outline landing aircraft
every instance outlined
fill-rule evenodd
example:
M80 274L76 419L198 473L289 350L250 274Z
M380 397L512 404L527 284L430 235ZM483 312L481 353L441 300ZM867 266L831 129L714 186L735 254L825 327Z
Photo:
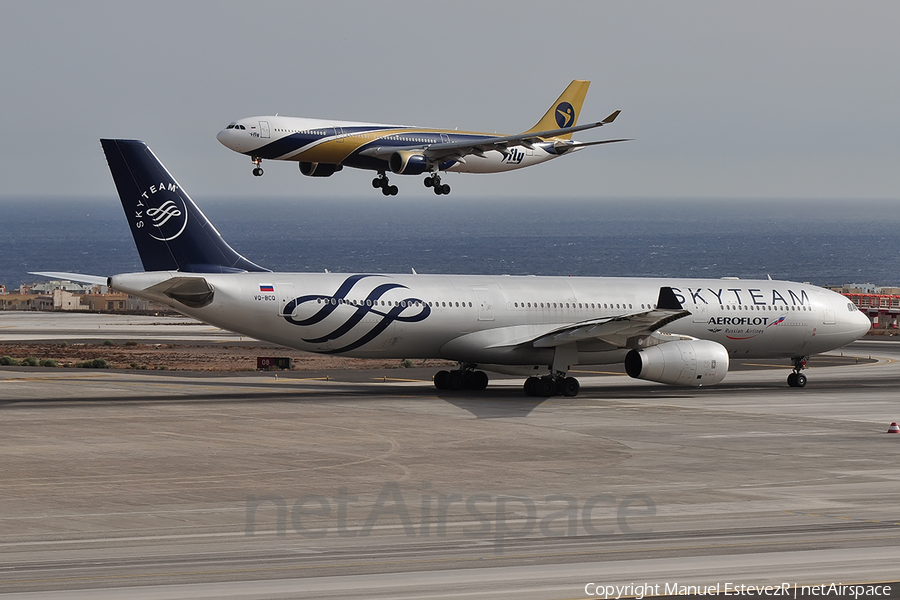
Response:
M576 365L623 363L630 377L673 385L706 386L723 381L731 358L786 358L795 366L787 381L791 387L804 387L808 380L802 372L810 355L840 348L869 331L870 320L842 295L808 284L768 280L498 276L353 273L272 273L233 250L145 143L140 141L105 139L101 142L145 271L104 278L56 273L39 274L108 284L111 288L170 306L181 313L224 329L299 350L353 357L457 360L459 368L437 372L433 382L438 389L484 389L488 384L487 371L530 374L523 387L527 396L577 395L581 384L567 373Z
M519 135L504 135L375 123L324 120L278 116L255 116L234 121L217 134L217 139L231 150L250 156L254 165L253 176L263 176L262 159L297 161L302 175L314 177L329 177L346 166L378 172L371 184L386 196L398 194L398 186L390 184L387 174L416 175L427 173L423 183L438 195L450 193L450 185L441 182L440 172L497 173L531 166L595 145L627 141L622 139L581 142L571 140L573 133L612 123L619 113L618 109L600 122L576 125L590 81L574 80L534 127Z

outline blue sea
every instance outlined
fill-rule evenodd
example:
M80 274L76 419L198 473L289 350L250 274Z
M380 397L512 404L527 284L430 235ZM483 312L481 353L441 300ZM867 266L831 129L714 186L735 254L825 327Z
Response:
M536 199L441 197L418 199L373 195L363 198L195 199L232 247L249 259L275 271L392 272L561 275L584 276L639 276L777 278L826 285L869 282L879 285L900 285L900 201L613 199ZM118 199L109 198L0 198L0 282L10 288L37 280L29 271L63 271L102 275L142 270Z

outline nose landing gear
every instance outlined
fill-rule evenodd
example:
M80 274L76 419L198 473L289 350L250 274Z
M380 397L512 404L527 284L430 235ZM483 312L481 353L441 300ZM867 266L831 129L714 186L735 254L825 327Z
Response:
M796 357L792 358L792 362L794 369L792 373L787 377L787 382L790 387L797 387L802 388L806 386L807 382L807 377L800 372L805 369L809 359L809 355L803 357Z
M254 176L259 177L263 175L264 171L260 166L262 161L262 159L258 157L253 157L252 160L253 164L257 166L251 171Z

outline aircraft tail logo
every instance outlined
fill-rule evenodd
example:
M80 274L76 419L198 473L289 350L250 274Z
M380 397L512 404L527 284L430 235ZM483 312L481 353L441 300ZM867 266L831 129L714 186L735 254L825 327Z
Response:
M101 143L143 265L146 271L177 271L201 273L255 271L267 271L243 257L231 248L145 143L137 140L102 139Z
M556 106L556 122L559 128L565 128L574 125L575 119L575 110L569 102L562 102Z
M175 201L169 199L157 208L149 207L146 210L146 215L150 218L155 229L160 232L163 237L159 237L150 233L148 234L154 239L165 242L173 240L179 237L187 227L188 212L185 208L179 209ZM167 225L171 219L176 219L169 225Z

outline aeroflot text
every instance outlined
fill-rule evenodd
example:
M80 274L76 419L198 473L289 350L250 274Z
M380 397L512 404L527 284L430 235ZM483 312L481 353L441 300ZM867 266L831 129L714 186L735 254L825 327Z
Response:
M766 325L770 322L768 317L730 317L724 316L722 317L711 317L708 322L709 325L754 325L758 326L762 325Z
M606 585L594 583L587 583L584 588L585 594L590 597L601 597L605 599L619 599L625 597L641 600L646 596L666 595L671 596L751 596L755 597L766 596L777 596L795 598L808 598L820 596L832 596L858 599L862 597L890 597L892 588L888 585L844 585L836 582L829 585L809 586L799 586L795 584L783 583L779 586L760 586L740 585L728 582L723 584L717 583L713 585L681 585L677 583L651 584Z

